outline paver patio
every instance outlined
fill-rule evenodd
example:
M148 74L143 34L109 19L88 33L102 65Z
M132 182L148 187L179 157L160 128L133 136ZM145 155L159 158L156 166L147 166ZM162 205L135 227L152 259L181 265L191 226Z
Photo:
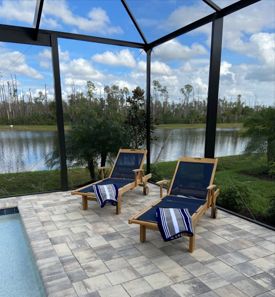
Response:
M187 237L165 243L158 232L147 231L147 242L139 243L139 225L128 225L128 217L159 197L159 187L150 184L150 195L142 196L140 187L124 196L122 212L119 216L115 215L115 207L110 206L100 209L95 202L89 202L89 209L85 211L81 210L81 199L66 192L61 192L5 199L0 199L0 209L18 205L48 296L55 297L86 296L120 297L129 296L151 297L198 296L210 297L219 296L259 296L264 297L275 296L275 232L219 210L217 220L210 219L209 212L199 223L196 229L197 237L195 251L191 254L187 251L188 245Z

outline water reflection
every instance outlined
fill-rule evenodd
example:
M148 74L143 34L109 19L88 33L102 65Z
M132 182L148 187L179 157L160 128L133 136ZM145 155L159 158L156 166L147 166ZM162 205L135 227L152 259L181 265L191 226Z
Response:
M157 140L152 143L151 151L152 162L161 161L170 161L175 160L182 156L203 157L204 153L205 135L205 129L156 129L155 134ZM215 155L218 157L232 155L238 155L243 153L247 143L248 139L240 137L238 129L217 129Z
M33 131L0 131L0 172L3 173L43 170L48 169L45 163L45 158L47 154L53 151L54 146L56 139L56 132L44 131L39 132Z
M44 131L39 132L31 131L0 131L0 173L6 173L27 171L46 170L48 169L45 163L45 156L54 150L56 139L56 132ZM204 152L205 133L205 129L155 129L155 135L158 139L151 144L151 156L152 162L159 161L166 161L175 160L182 156L203 156ZM238 133L238 129L218 129L216 137L216 156L238 155L243 152L247 142L247 138L241 138Z

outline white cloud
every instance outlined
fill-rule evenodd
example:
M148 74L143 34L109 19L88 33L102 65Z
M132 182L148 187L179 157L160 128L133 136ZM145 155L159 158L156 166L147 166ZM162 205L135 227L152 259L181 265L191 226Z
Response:
M84 81L96 79L95 80L103 78L103 74L94 68L91 63L87 60L82 58L77 58L79 59L74 59L68 62L64 62L60 63L60 67L62 75L64 75L66 79L67 78L71 78L84 80L86 80Z
M58 20L50 17L44 17L42 21L44 26L46 27L44 28L56 30L58 29L60 30L62 29L62 25L58 23Z
M44 68L49 68L51 67L51 63L52 57L51 50L49 49L45 49L39 53L38 56L39 61L39 65ZM69 52L67 51L62 51L62 50L59 46L59 58L60 62L68 61L70 59Z
M189 59L195 56L200 55L206 54L207 52L206 48L200 44L196 43L193 43L190 47L182 44L179 41L175 40L171 40L157 47L153 50L155 56L163 60L169 61L170 60L185 59Z
M0 51L0 61L1 59L0 68L0 72L1 72L6 75L9 74L19 74L36 79L43 79L43 76L35 69L27 64L26 57L22 52L18 51L10 51L7 49L3 49L3 47Z
M235 75L231 70L232 64L231 64L226 61L222 61L221 63L220 72L220 79L221 81L226 80L233 84L235 83Z
M151 63L151 72L154 74L160 74L167 75L171 74L172 71L170 67L165 63L159 61L155 61ZM137 68L139 71L143 71L145 74L146 68L146 62L144 61L139 61L137 67Z
M198 2L192 5L183 5L174 10L168 17L165 21L160 23L159 26L161 29L168 28L170 29L170 31L177 29L195 21L209 14L213 13L213 11L209 6L205 4L201 1Z
M76 29L81 32L108 34L120 34L124 31L118 26L113 26L106 11L100 7L94 7L88 11L86 16L82 16L78 15L71 10L66 0L48 0L44 2L43 14L41 21L42 27L53 29L61 29L65 25L73 26ZM3 0L0 6L0 18L10 21L20 21L25 23L31 27L34 19L34 13L36 4L36 0Z
M30 25L32 25L32 23L34 19L34 10L35 12L36 1L22 0L3 0L1 4L0 5L0 18L10 21L14 20L24 22Z
M275 29L275 19L274 15L275 7L275 1L268 0L264 0L251 5L239 11L229 15L224 18L223 41L223 48L229 49L235 52L249 55L257 57L259 52L255 44L257 40L248 37L254 34L257 34L268 29ZM170 28L170 30L182 27L182 26L210 13L209 9L202 3L188 6L182 6L172 12L161 26ZM211 30L211 26L208 24L188 33L189 34L194 36L199 33L205 34L207 38L206 44L210 46ZM264 43L266 39L262 39L262 43ZM261 36L260 35L259 40L261 43Z
M259 104L271 105L275 103L275 85L271 82L275 80L274 69L273 71L269 68L264 65L248 64L244 64L237 65L232 65L229 69L227 75L221 76L219 97L225 97L228 99L232 98L235 99L238 94L241 94L244 100L249 104L253 104L257 101L258 105ZM234 81L231 80L229 75L234 78Z
M72 12L69 7L67 2L64 0L59 0L57 5L57 0L47 0L44 5L42 23L45 22L44 25L50 24L56 27L61 25L59 22L63 24L72 26L81 32L97 33L106 34L120 34L124 31L118 26L112 26L111 22L105 10L100 7L94 7L89 11L87 12L87 16L85 17L78 15Z
M101 63L114 66L123 66L132 68L136 66L136 62L134 57L132 53L127 49L123 49L122 51L116 52L107 51L101 54L97 54L92 57L93 60L99 63Z
M254 49L253 54L255 54L257 58L258 57L260 61L271 67L275 67L275 33L265 33L261 32L259 33L254 34L250 37L251 47L255 48Z

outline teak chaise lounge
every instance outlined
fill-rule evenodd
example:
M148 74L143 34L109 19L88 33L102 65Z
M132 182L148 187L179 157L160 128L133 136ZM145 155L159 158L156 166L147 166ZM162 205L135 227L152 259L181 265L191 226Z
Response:
M140 241L143 242L146 240L146 229L159 230L156 217L156 210L158 207L165 208L187 208L192 218L193 231L194 229L201 216L207 211L208 207L212 207L211 215L214 219L216 216L216 200L219 194L219 191L213 183L218 159L202 158L191 158L183 157L178 161L174 175L168 191L167 195L163 197L163 185L169 181L164 180L157 183L160 187L160 199L151 205L129 219L129 223L140 224ZM195 247L195 230L193 232L193 236L189 236L189 251L192 252Z
M108 178L104 178L104 171L107 167L100 167L101 175L102 179L94 183L87 185L76 190L71 193L73 195L82 195L82 202L83 210L86 210L88 207L88 200L96 200L93 188L94 184L102 185L111 184L115 184L118 189L118 196L116 209L116 213L119 214L121 211L121 205L122 195L128 191L131 190L140 185L143 186L143 194L147 195L149 191L147 184L148 179L151 178L151 173L144 176L143 167L147 151L145 150L120 149L117 156L113 167Z

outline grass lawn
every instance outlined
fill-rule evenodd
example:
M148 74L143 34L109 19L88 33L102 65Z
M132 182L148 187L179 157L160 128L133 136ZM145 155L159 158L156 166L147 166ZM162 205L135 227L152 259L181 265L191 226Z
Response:
M57 126L55 125L13 125L13 128L8 125L0 125L0 131L14 130L15 131L57 131ZM205 128L205 124L161 124L156 126L156 128L168 129L185 128ZM221 123L216 125L219 128L243 128L242 123ZM65 130L69 129L69 125L65 125Z
M187 128L205 128L206 126L206 124L185 124L178 123L174 124L164 124L156 125L156 128L169 129ZM218 123L217 126L219 128L241 128L243 127L242 123Z
M5 198L3 197L43 192L52 191L60 191L60 171L56 170L52 170L50 171L44 171L26 172L18 173L0 174L0 197ZM74 168L68 170L69 187L72 189L82 184L87 183L90 179L88 169L84 168Z
M55 125L13 125L13 127L10 127L10 125L0 125L0 131L37 131L57 131L57 126ZM66 126L65 124L65 130L69 129L68 128L67 124Z

